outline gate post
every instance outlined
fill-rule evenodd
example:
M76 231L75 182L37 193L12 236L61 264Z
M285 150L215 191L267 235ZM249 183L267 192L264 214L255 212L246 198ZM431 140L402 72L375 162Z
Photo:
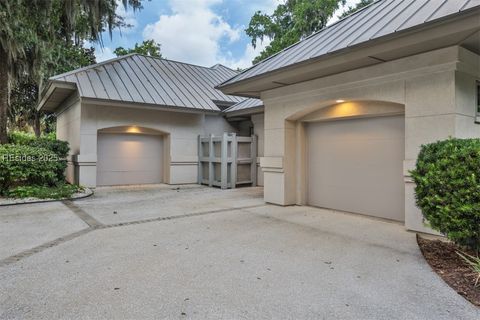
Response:
M201 136L200 134L198 137L198 171L197 176L198 184L200 184L201 185L203 181L203 174L202 170L203 166L202 165L203 152Z
M251 175L252 187L258 186L257 185L257 136L252 134L251 139L251 166Z
M213 141L213 134L210 134L209 139L209 164L208 162L209 170L209 180L208 184L211 188L213 186L214 176L214 159L215 153Z
M238 146L236 133L232 133L231 152L231 183L231 189L236 188L237 180L237 156Z
M228 187L228 138L228 134L224 133L222 137L221 144L221 188L223 189L227 189Z

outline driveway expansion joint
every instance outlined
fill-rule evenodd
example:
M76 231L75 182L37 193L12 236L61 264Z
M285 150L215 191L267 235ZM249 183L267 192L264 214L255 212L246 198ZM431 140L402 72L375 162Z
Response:
M83 221L90 227L93 228L97 228L103 226L103 224L90 215L78 206L71 201L67 200L62 201L62 203L72 212Z
M139 224L187 218L211 214L219 213L231 210L241 210L267 206L267 204L256 205L232 208L224 208L220 209L186 214L174 216L161 217L149 219L116 223L107 225L103 224L95 219L82 209L70 201L66 200L61 202L89 226L89 227L73 233L60 237L56 239L6 258L0 260L0 267L4 267L41 252L49 248L54 247L79 237L96 230L113 228Z
M265 203L260 205L256 205L234 208L236 207L229 208L225 208L214 210L198 212L172 216L162 217L140 220L123 222L105 225L99 225L94 229L103 229L119 227L140 224L170 220L182 219L186 218L206 215L211 214L219 213L231 210L235 211L238 210L251 209L260 207L267 206Z
M24 251L9 257L0 260L0 267L3 267L12 264L21 260L28 257L52 247L57 246L62 243L72 240L90 232L94 230L93 228L88 228L60 237L54 240L50 241L38 246Z

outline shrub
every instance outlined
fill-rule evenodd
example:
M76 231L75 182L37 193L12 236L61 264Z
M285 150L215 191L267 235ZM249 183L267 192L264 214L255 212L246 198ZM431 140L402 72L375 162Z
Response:
M23 145L27 145L31 142L36 139L35 135L31 133L27 133L19 131L14 131L9 133L8 138L10 144Z
M416 203L432 228L444 234L450 239L460 245L465 246L478 252L480 248L480 139L451 139L422 146L416 165L416 169L411 172L415 183Z
M84 190L80 187L75 185L65 184L60 184L54 187L38 186L20 186L12 189L8 192L8 196L14 198L26 198L30 197L42 199L54 199L71 198L74 193Z
M69 151L69 146L68 142L56 140L55 133L51 133L40 137L41 138L36 138L34 134L16 131L9 133L9 141L11 144L18 145L35 147L40 148L47 149L56 154L58 158L57 161L63 162L56 173L59 180L63 181L64 177L64 171L67 165L66 159L68 155Z
M42 137L37 139L36 139L28 143L29 146L44 148L49 150L55 153L59 158L64 159L66 158L69 152L69 147L68 142L57 140L52 140L48 138L44 138Z
M63 174L66 167L66 161L58 161L58 156L53 152L44 148L21 145L10 145L0 145L0 193L5 195L11 187L26 185L33 185L52 186L64 181ZM61 172L61 176L58 174Z
M66 158L69 151L69 147L68 142L57 140L55 137L55 133L50 133L46 135L41 136L40 138L36 138L34 134L27 133L16 131L9 133L9 143L17 145L22 145L38 147L45 148L52 151L57 154L59 158Z

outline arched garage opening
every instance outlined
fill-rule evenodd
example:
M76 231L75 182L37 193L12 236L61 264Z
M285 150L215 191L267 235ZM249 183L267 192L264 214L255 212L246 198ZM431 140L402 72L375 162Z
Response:
M403 164L405 157L405 129L404 106L399 104L376 101L361 101L345 102L341 101L332 105L314 111L299 119L303 128L304 138L304 151L305 175L304 179L305 191L304 199L308 205L373 216L393 220L404 221L405 191Z
M120 127L114 127L98 130L97 141L97 186L131 185L140 184L153 184L162 183L168 181L169 156L168 139L168 134L157 130L135 126L122 126Z

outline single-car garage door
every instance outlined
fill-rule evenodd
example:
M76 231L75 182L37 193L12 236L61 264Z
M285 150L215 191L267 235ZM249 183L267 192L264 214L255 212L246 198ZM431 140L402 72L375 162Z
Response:
M391 116L387 117L366 118L310 123L306 124L308 170L307 179L308 189L307 200L310 205L363 214L395 220L404 221L404 189L403 170L405 129L403 116Z
M97 185L101 186L162 183L163 175L163 141L162 136L156 135L132 134L104 133L99 133L97 145Z

